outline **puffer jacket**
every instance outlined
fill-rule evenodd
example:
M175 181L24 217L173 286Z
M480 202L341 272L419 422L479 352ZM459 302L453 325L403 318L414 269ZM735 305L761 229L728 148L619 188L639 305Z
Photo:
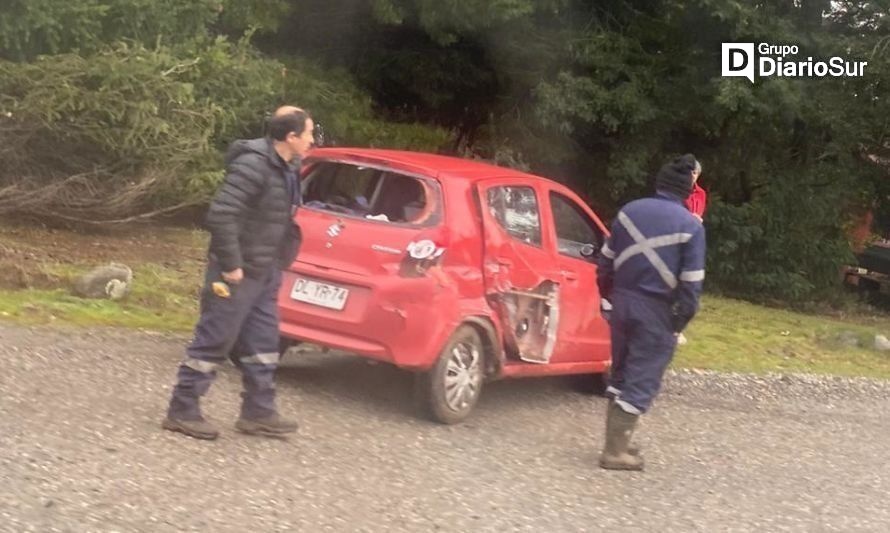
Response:
M270 138L234 141L226 154L227 173L224 182L211 202L206 219L206 226L211 235L209 250L210 260L218 263L224 273L241 267L247 276L259 278L273 268L285 268L294 260L300 241L300 231L293 220L294 208L298 194L293 191L300 186L295 176L300 165L288 165L275 151Z

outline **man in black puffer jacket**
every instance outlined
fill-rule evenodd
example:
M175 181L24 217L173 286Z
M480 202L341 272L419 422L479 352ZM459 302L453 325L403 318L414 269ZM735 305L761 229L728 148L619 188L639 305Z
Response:
M280 416L275 407L274 376L279 357L279 339L277 297L282 272L295 258L301 235L293 220L300 196L298 175L300 160L313 145L314 122L305 111L290 105L277 110L270 122L268 138L234 141L226 155L227 174L209 209L206 224L211 234L208 265L201 297L201 315L185 359L181 364L163 428L201 439L216 439L219 431L202 416L199 400L209 390L216 373L216 367L228 357L241 369L244 389L241 413L235 428L246 433L279 436L297 431L297 424Z

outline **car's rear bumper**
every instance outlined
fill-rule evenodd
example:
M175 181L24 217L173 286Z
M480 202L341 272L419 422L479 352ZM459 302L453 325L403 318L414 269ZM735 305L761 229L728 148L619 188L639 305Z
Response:
M459 322L459 308L456 293L441 286L432 278L404 278L392 275L378 276L364 276L340 271L326 270L308 264L296 262L283 276L279 295L280 329L283 336L315 343L355 353L410 369L425 370L432 366L448 337ZM344 309L339 311L291 299L291 291L298 276L346 288L350 291Z

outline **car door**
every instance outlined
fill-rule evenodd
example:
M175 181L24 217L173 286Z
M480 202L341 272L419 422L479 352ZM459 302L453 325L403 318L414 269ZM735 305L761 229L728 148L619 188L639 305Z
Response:
M525 362L548 363L554 353L559 316L559 286L552 239L552 230L545 225L542 213L542 195L546 192L536 180L516 178L483 181L476 186L482 218L484 238L483 271L486 293L502 324L506 348Z
M606 229L588 207L569 191L558 188L550 188L547 195L546 212L553 222L549 226L553 232L552 238L556 245L556 260L562 286L560 292L560 320L555 351L558 355L558 362L582 362L594 360L607 360L610 356L610 341L608 324L602 317L600 311L600 297L596 281L597 271L593 258L605 241Z

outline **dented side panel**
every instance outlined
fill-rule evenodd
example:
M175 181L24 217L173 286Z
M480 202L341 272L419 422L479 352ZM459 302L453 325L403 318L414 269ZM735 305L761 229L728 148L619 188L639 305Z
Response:
M518 358L524 361L534 363L548 363L553 355L557 340L559 321L559 286L547 280L531 291L511 290L498 295L501 306L507 343L513 348Z
M497 310L504 336L504 344L508 355L523 361L535 363L549 363L558 344L560 287L556 275L551 236L541 209L541 192L535 183L513 180L486 182L479 190L485 245L483 268L487 296L493 308Z
M603 370L609 361L597 359L588 348L597 344L608 351L608 335L598 314L587 310L592 301L586 289L595 285L595 274L576 268L578 276L568 277L565 272L580 265L560 260L547 195L556 184L537 177L515 173L482 175L476 162L457 162L470 168L465 176L453 161L431 156L421 162L411 153L333 149L317 151L313 160L364 163L439 181L444 215L440 224L407 226L353 218L320 210L303 209L296 215L304 233L303 253L286 272L279 299L283 335L345 350L421 372L433 367L449 337L461 323L472 323L488 334L496 357L489 361L492 376L526 376ZM349 289L349 299L340 311L293 300L291 290L299 277ZM441 254L426 255L409 245L428 241L445 251ZM508 187L489 199L488 190L496 186ZM531 198L536 199L537 215L532 210ZM441 162L447 169L434 168Z

